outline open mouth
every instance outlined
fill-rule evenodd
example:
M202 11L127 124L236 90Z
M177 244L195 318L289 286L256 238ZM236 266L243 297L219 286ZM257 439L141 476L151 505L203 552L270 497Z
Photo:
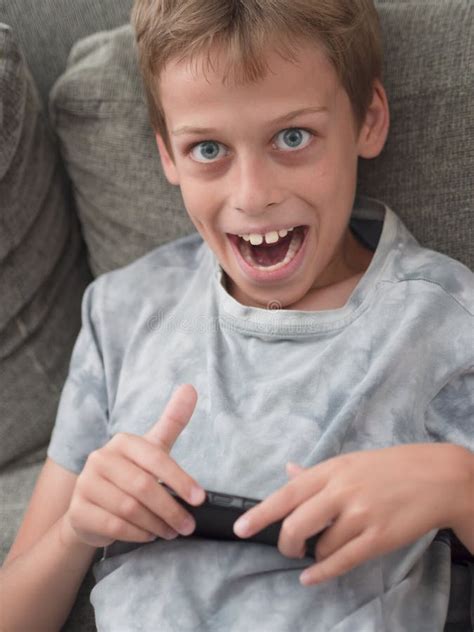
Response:
M264 241L259 245L253 245L237 235L228 235L239 249L242 258L252 267L259 270L272 271L277 270L286 266L292 261L298 252L303 242L309 227L301 225L296 227L283 238L279 238L277 242L273 244L268 244Z

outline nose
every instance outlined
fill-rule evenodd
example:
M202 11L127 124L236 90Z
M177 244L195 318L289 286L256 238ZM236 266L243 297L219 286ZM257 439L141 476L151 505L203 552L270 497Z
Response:
M282 199L281 189L275 169L275 165L265 157L243 156L235 166L235 176L231 182L233 201L232 205L235 209L248 215L255 216L266 213L269 206L278 205Z

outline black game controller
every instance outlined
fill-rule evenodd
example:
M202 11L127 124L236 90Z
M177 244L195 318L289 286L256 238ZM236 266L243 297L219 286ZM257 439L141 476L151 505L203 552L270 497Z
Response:
M205 490L206 496L205 501L198 506L189 504L167 485L160 481L166 491L194 517L196 524L196 528L189 537L196 536L208 539L221 540L230 540L244 542L256 542L277 547L282 521L275 522L250 537L241 538L233 532L233 526L239 517L252 507L259 504L261 500L237 496L209 490ZM135 542L116 541L104 548L102 560L117 555L128 552L143 545L143 543ZM315 558L315 547L319 536L323 533L324 529L306 540L306 556Z
M195 519L196 527L191 535L210 539L255 542L271 545L277 547L282 521L275 522L250 537L241 538L233 532L233 526L239 517L252 507L259 504L261 500L243 497L207 490L205 501L198 506L190 505L175 492L165 484L161 483L169 494L173 496ZM314 558L316 542L322 531L306 540L306 555Z

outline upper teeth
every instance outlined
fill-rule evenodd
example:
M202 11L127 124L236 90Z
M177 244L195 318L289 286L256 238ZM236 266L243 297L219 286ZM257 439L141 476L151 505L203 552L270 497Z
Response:
M264 239L267 244L276 243L280 237L282 238L286 237L288 233L294 230L294 227L290 227L292 228L269 232L263 235L254 233L255 234L251 234L237 235L246 241L251 243L253 245L261 245Z

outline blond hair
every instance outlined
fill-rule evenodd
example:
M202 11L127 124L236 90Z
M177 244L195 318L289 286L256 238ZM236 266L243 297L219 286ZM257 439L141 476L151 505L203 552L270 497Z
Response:
M299 46L304 41L310 41L323 48L349 98L354 116L355 130L360 131L373 95L373 80L382 78L383 57L379 17L372 0L135 0L131 20L135 33L139 64L145 89L151 126L162 137L169 153L173 156L159 91L159 78L166 64L172 60L192 62L203 55L212 69L211 53L215 46L226 51L228 63L223 75L225 81L230 78L235 82L256 82L264 78L268 70L265 60L265 53L270 46L286 59L296 61Z

